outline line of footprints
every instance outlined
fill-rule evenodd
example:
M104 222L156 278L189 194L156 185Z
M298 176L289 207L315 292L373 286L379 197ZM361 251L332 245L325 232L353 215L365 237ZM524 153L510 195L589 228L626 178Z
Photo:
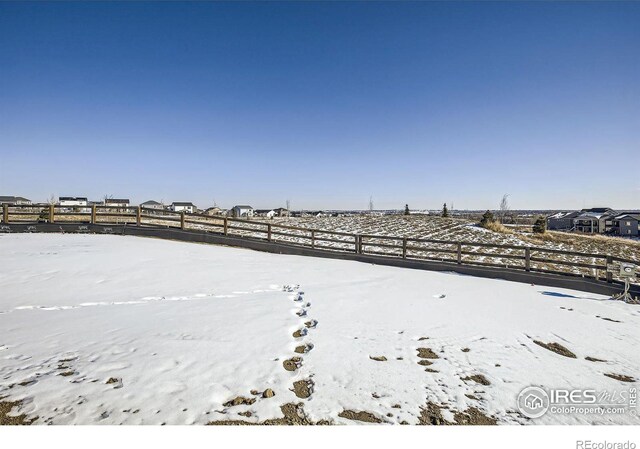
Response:
M318 322L308 316L308 309L312 305L304 299L304 292L299 290L299 285L284 285L283 291L293 293L290 297L296 305L295 314L302 319L300 328L296 329L292 335L297 345L293 351L298 354L305 354L309 352L313 349L314 345L307 340L308 333L316 328ZM310 397L313 392L314 384L310 377L294 381L292 390L298 398L305 399ZM303 363L303 356L294 356L282 362L284 369L290 372L295 372L299 370Z

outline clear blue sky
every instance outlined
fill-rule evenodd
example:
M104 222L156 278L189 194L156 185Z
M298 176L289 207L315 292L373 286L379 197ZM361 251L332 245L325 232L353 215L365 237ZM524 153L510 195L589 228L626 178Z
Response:
M337 3L0 3L0 193L44 200L51 194L101 198L106 194L140 200L192 201L200 206L248 203L256 207L278 207L290 198L293 208L366 208L371 194L376 208L436 208L453 201L455 208L496 208L503 193L510 193L513 208L564 208L606 205L621 208L640 208L640 3L484 3Z

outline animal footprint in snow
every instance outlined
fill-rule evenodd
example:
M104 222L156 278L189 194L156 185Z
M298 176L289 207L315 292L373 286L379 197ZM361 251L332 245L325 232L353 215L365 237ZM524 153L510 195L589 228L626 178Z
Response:
M307 353L313 349L314 345L310 343L307 344L298 346L294 349L294 352L302 354L305 353Z
M317 326L318 322L317 320L312 320L305 322L305 324L306 328L313 329Z
M298 310L296 313L299 317L303 317L307 315L307 314L306 310L302 309Z
M306 335L307 335L307 329L304 328L296 330L293 334L292 334L294 338L300 338Z
M284 369L288 371L296 371L302 364L302 358L297 356L284 361L283 364Z

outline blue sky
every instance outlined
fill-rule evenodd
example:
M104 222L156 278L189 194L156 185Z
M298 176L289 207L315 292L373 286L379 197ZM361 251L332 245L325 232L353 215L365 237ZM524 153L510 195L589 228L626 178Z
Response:
M453 201L455 208L496 208L503 193L510 193L513 208L577 208L601 205L640 209L640 2L436 3L423 2L363 3L0 3L0 194L43 200L52 194L101 198L106 194L143 200L193 201L200 206L248 203L256 207L278 207L290 198L293 208L366 208L371 195L377 208L436 208Z

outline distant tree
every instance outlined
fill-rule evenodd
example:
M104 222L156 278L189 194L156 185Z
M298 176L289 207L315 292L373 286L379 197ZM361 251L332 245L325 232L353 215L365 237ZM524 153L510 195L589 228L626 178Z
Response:
M405 205L404 215L410 215L410 210L408 204Z
M479 224L483 227L486 227L492 223L495 222L495 218L493 214L488 209L482 216L482 217Z
M508 201L509 194L504 194L500 203L499 210L500 208L500 219L503 224L507 215L510 210L510 207Z
M47 201L47 202L49 205L53 205L56 204L56 199L54 195L55 194L51 194L51 195Z
M442 217L446 218L449 217L449 213L446 202L444 203L442 211Z
M538 217L534 223L533 228L533 232L539 234L544 234L546 231L547 226L546 224L546 220L544 217L540 216L541 217Z
M372 196L370 196L369 205L369 212L372 213L374 209L374 205Z
M288 198L286 201L286 207L287 211L288 211L292 210L290 208L290 201Z

